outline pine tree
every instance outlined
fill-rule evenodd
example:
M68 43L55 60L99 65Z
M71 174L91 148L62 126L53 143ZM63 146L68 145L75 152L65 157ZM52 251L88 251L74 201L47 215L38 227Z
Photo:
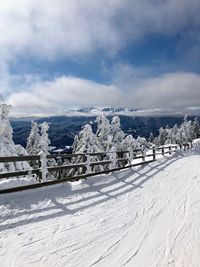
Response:
M178 133L179 135L179 129L176 123L171 130L172 136L172 144L179 144L180 142L179 137Z
M97 116L96 120L97 124L97 128L96 137L97 137L101 147L102 152L103 151L109 151L111 148L111 138L112 140L111 133L111 127L109 121L104 114L102 115Z
M154 138L155 140L153 133L151 132L148 139L148 142L153 143L154 143Z
M73 153L91 153L102 152L100 143L98 139L94 133L93 133L91 125L87 124L86 125L82 127L82 129L78 135L78 136L75 137L73 145L72 144L73 149ZM74 169L71 169L68 174L70 176L78 175L83 173L83 168L79 168L78 170ZM71 164L75 164L82 163L83 161L83 157L81 156L79 156L72 159ZM92 156L91 158L91 162L99 161L101 157L97 156ZM93 169L93 170L98 171L102 171L103 169L103 167L99 166L95 166Z
M197 117L196 117L193 122L192 129L192 138L195 139L200 137L200 125L198 120Z
M165 144L172 144L173 142L173 136L172 129L168 127L168 124L165 129L166 133L166 137Z
M37 122L32 122L32 125L30 134L27 140L27 144L26 149L30 156L31 155L37 155L40 151L39 145L40 141L39 127Z
M48 123L44 122L43 122L40 127L41 127L41 135L39 141L38 148L39 146L40 151L43 151L47 156L49 153L49 149L50 141L48 135L49 126Z
M190 121L188 121L188 116L189 115L185 114L183 122L180 127L179 134L180 145L181 144L187 144L187 143L192 141L192 122Z
M164 145L167 139L168 134L167 130L162 127L159 129L159 134L157 138L157 144L158 146L163 145Z
M120 119L118 116L116 116L112 118L111 125L111 130L112 142L112 146L116 148L117 151L120 147L121 143L123 140L125 136L125 135L122 129L121 130Z
M87 124L82 128L82 129L78 135L78 136L75 137L73 145L72 144L73 149L73 153L87 153L98 152L102 151L100 143L97 137L93 133L91 125Z
M12 138L13 131L8 118L9 113L12 107L11 105L3 104L1 104L0 107L0 156L4 157L7 156L14 156L27 155L26 151L22 146L18 145L16 146L13 141L13 136ZM0 171L6 172L7 171L14 171L29 170L31 169L28 163L26 162L17 162L13 163L12 162L8 163L0 163Z
M131 148L132 152L134 150L136 150L140 148L140 142L134 138L133 137L132 135L129 135L125 137L121 143L119 151L129 151Z
M140 148L144 148L148 147L148 143L146 139L143 137L138 136L137 139L137 140L139 144Z

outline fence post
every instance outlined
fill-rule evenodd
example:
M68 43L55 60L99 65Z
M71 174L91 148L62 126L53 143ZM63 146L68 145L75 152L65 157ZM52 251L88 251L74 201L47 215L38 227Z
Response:
M43 182L47 181L47 172L48 174L47 165L47 160L46 155L42 150L40 153L39 151L40 161L40 170L41 176L40 174L41 179Z
M164 157L164 147L162 147L162 154Z
M145 160L146 152L144 146L141 151L142 153L142 158L144 162Z
M171 155L172 154L171 147L170 145L169 147L169 154Z
M112 169L116 168L117 160L117 156L116 149L114 146L111 150L110 157L111 163L111 167Z
M91 169L90 162L91 164L91 159L89 154L87 154L86 157L86 174L87 174L91 173Z
M154 146L153 149L153 160L156 160L156 150Z
M133 158L133 151L130 147L129 150L129 160L130 166L132 164Z

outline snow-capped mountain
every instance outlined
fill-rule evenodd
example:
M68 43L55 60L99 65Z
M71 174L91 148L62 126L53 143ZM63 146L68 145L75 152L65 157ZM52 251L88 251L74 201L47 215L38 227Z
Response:
M81 116L79 115L86 116L97 115L103 113L107 115L111 115L123 113L124 114L130 113L135 111L137 110L127 108L115 107L79 107L77 108L76 108L65 110L64 115L69 116Z
M200 115L200 107L191 107L180 109L163 109L159 108L153 109L136 109L132 108L114 107L78 107L80 108L76 108L65 110L63 114L63 115L68 116L95 116L102 113L106 114L107 116L120 115L137 117L144 116L182 116L185 114L192 115L190 116Z
M21 120L30 121L35 120L40 118L49 117L61 116L72 117L93 117L103 113L107 116L112 116L119 115L133 117L150 117L173 116L177 117L184 116L186 113L190 116L200 116L200 107L190 107L179 109L164 109L160 108L148 109L137 109L133 108L115 107L75 107L77 108L72 108L61 111L58 113L54 113L48 114L50 113L32 114L24 114L12 113L11 116L11 120Z

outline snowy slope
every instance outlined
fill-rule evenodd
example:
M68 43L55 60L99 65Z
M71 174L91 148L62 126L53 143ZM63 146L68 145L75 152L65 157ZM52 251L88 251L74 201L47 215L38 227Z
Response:
M0 196L0 212L1 216L0 233L0 259L1 267L48 266L78 266L111 266L115 267L122 266L147 267L176 266L199 267L200 257L200 168L200 151L187 152L185 157L180 152L169 159L165 158L137 170L130 169L107 175L91 178L85 181L74 184L67 183L51 187Z

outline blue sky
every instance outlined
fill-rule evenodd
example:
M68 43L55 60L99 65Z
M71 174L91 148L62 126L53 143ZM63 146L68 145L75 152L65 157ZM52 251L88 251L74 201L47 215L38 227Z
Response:
M13 104L13 114L21 115L42 114L58 114L66 109L78 106L116 106L136 108L179 108L199 106L200 90L200 2L196 0L139 0L95 0L57 0L46 0L42 1L36 0L11 0L0 4L0 23L1 27L0 42L0 92L8 103Z

